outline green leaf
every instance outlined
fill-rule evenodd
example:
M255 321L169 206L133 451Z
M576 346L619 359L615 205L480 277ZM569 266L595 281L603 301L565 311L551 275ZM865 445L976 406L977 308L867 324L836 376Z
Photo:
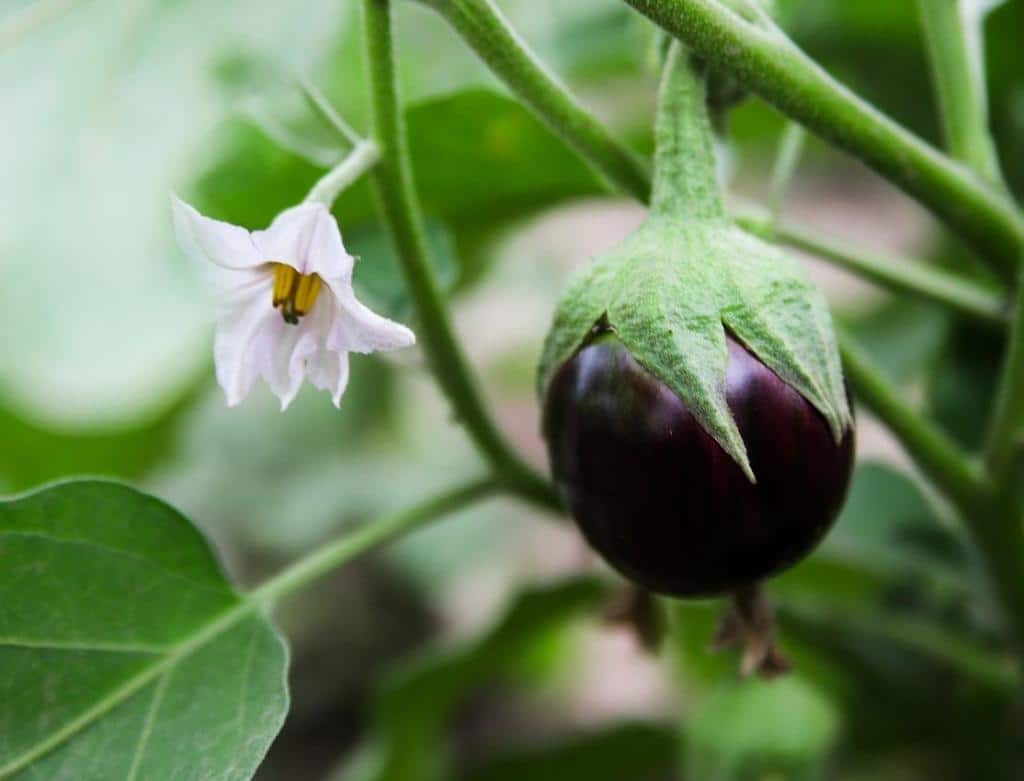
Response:
M82 781L124 779L250 779L281 725L287 707L285 646L264 617L238 597L224 578L205 541L189 522L166 504L123 485L95 480L63 483L0 504L0 706L0 778Z
M459 703L476 688L495 679L514 677L558 638L571 619L595 607L606 594L605 586L597 579L579 578L525 591L518 596L502 618L489 630L474 641L460 647L429 653L398 669L384 683L377 698L373 728L373 741L336 777L341 781L394 781L439 779L451 777L445 770L444 732L448 720Z
M835 705L818 690L794 674L768 682L754 678L726 683L707 699L685 726L686 766L688 777L704 781L762 779L776 776L794 780L815 778L836 742L840 724L840 714Z

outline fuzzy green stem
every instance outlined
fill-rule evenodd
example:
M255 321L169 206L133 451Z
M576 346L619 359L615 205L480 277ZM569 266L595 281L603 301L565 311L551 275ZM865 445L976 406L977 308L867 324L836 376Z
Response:
M979 31L965 28L969 20L964 18L961 0L917 0L918 13L927 46L929 63L940 110L946 147L949 153L992 183L1003 187L1002 176L994 144L987 125L987 100L980 45L971 46L971 41L977 39Z
M901 398L873 365L863 351L849 335L839 333L845 373L858 399L892 430L927 477L967 516L971 516L989 500L991 489L982 471L947 437Z
M901 399L872 365L851 338L841 334L840 338L846 374L858 398L891 429L927 477L954 505L985 559L987 573L1013 632L1019 649L1024 647L1024 578L1020 574L1024 562L1024 536L1021 532L1021 513L1013 495L1001 491L977 465L967 459L951 441Z
M839 241L809 228L784 222L776 223L766 214L746 208L736 218L737 223L747 230L768 241L777 241L812 254L892 291L937 303L990 328L1002 330L1006 327L1008 306L1003 296L981 285L910 259L900 258Z
M1020 250L1024 245L1024 219L1006 197L961 166L899 125L841 85L777 30L768 30L748 22L717 0L625 0L629 4L692 48L697 54L734 75L744 85L819 136L853 154L929 208L974 249L1005 281L1013 281L1021 264Z
M421 0L427 5L436 10L481 58L536 115L608 180L614 187L642 201L647 201L650 187L649 175L642 161L632 152L618 143L605 127L581 106L560 81L536 57L509 24L491 0Z
M246 598L264 605L271 604L284 596L294 592L365 553L406 535L433 521L457 511L496 492L499 486L492 477L474 481L398 513L367 524L350 534L346 535L299 560L251 592Z
M696 71L689 55L678 42L673 42L666 58L661 84L655 134L656 155L651 210L654 215L687 220L722 220L725 216L716 175L712 128L706 105L705 78Z
M418 316L420 341L436 379L478 448L494 469L497 477L505 487L526 499L553 510L561 511L561 504L552 486L522 461L511 449L489 415L479 392L468 363L454 334L441 291L431 269L422 218L413 182L403 115L399 103L394 59L391 4L389 0L363 0L366 58L370 87L373 136L380 147L381 157L372 174L379 206Z

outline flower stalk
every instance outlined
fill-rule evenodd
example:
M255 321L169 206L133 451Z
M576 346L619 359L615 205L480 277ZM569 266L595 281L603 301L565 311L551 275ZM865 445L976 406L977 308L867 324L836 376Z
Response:
M304 200L322 203L330 210L340 193L373 168L380 160L380 151L378 146L373 140L361 140L341 162L319 179Z
M499 482L510 491L541 506L561 512L561 503L551 484L532 469L512 450L488 413L469 365L454 334L441 291L432 272L420 208L415 192L403 116L399 102L395 69L391 0L363 0L365 32L366 58L370 87L373 135L380 149L380 160L372 172L378 202L419 320L420 340L436 379L477 447L491 465Z

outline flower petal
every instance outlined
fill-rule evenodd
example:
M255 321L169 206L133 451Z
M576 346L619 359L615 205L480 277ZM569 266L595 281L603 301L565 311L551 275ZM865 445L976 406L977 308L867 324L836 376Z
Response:
M367 353L384 350L392 350L415 345L415 334L405 326L378 315L357 300L351 288L340 290L332 287L331 291L335 297L335 314L327 340L327 349Z
M288 264L303 274L319 274L322 279L350 283L354 261L344 248L336 221L322 203L307 202L281 212L266 230L254 232L253 239L263 257L269 260Z
M349 375L349 358L346 352L329 350L322 346L310 360L307 369L307 375L310 381L316 388L329 391L335 407L339 407L341 397L347 386Z
M171 195L175 231L178 242L187 255L198 261L208 262L225 269L237 270L252 269L266 262L260 254L249 231L239 226L205 217L194 208L176 197Z
M273 346L271 359L267 365L267 371L264 376L270 388L281 401L281 410L285 411L295 398L307 373L307 363L318 351L323 338L324 316L315 317L318 308L323 312L323 307L315 307L314 311L294 325L288 324L280 318L274 326L278 335Z
M229 406L235 406L247 396L256 377L265 373L273 347L275 335L272 329L274 319L280 320L279 314L272 308L270 296L271 281L268 277L262 285L256 285L237 297L232 307L223 314L217 323L214 346L214 356L217 379L225 394Z

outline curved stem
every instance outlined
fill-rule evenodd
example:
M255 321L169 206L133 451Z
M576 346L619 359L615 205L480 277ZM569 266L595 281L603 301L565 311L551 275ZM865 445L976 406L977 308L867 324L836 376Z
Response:
M317 181L306 197L306 201L319 201L330 209L341 192L377 164L380 156L379 148L375 142L361 139L343 160Z
M596 169L616 188L642 201L647 201L650 187L649 175L644 165L636 155L616 141L603 125L583 108L556 77L546 69L514 31L491 0L421 0L441 14L477 54L537 116Z
M1012 203L959 164L939 152L842 86L777 30L766 30L747 21L716 0L626 0L629 4L716 65L727 70L751 90L823 138L848 151L923 203L971 246L1004 280L1013 281L1021 264L1021 249L1024 245L1024 219Z
M949 439L901 398L872 364L858 344L848 335L840 333L839 337L845 372L858 399L892 430L929 480L952 501L967 518L974 517L979 508L986 505L991 495L991 488L981 470Z
M1014 496L993 483L986 472L972 462L944 435L902 400L868 361L853 340L841 334L841 343L846 373L859 399L893 431L926 476L954 504L986 562L986 570L1015 638L1018 648L1024 647L1024 578L1020 574L1024 556L1024 538L1020 508Z
M987 124L987 100L980 45L971 46L972 37L978 39L977 30L966 29L966 25L978 21L964 18L961 0L917 0L918 13L927 46L929 64L941 114L946 147L952 156L974 170L991 183L1003 186L998 158Z
M429 523L495 493L499 487L493 478L483 478L444 493L406 510L367 524L350 534L346 535L299 560L248 594L246 599L264 605L271 604L280 598L297 590L357 557L420 528Z
M363 0L367 59L370 88L373 135L380 147L381 158L371 174L381 212L397 254L406 284L416 308L422 345L436 379L478 448L494 468L496 476L509 490L550 509L561 511L561 504L552 486L528 466L512 451L488 414L467 361L454 335L439 286L432 272L418 200L415 195L403 116L399 104L394 60L391 7L389 0Z
M808 228L786 223L774 223L768 215L745 208L736 218L736 222L743 228L768 241L778 241L821 258L890 290L937 303L989 327L1000 330L1006 327L1008 319L1008 305L1003 296L968 280L940 270L928 267L917 261L887 255L839 241Z

